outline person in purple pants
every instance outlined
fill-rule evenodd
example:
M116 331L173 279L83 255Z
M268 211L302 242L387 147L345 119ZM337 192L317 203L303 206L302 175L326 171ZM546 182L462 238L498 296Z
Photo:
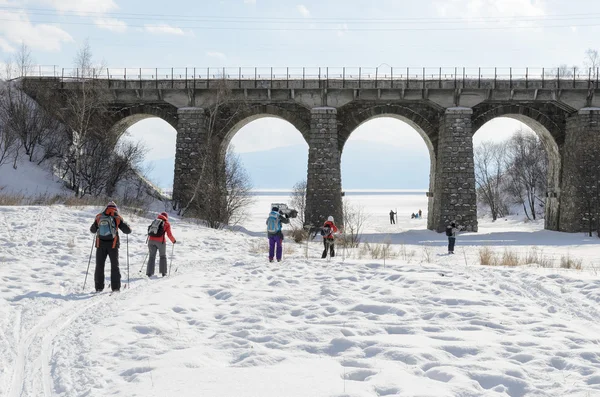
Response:
M267 233L269 241L269 262L273 262L275 256L278 262L280 262L282 258L282 244L284 237L282 231L282 223L289 224L289 219L287 215L282 215L279 211L279 207L273 207L266 222L267 228ZM275 251L275 246L277 247L276 252Z

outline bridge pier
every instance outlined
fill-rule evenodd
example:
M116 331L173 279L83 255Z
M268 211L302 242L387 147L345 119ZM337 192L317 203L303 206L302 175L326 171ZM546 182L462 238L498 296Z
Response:
M456 107L458 108L447 108L440 121L438 146L434 188L433 223L437 232L443 232L448 224L452 221L456 221L458 225L464 225L468 231L478 231L477 213L472 134L472 109L468 108Z
M329 215L333 216L337 225L343 225L342 211L341 180L341 158L338 141L337 122L337 109L330 107L320 107L311 109L309 145L309 153L307 179L305 222L310 225L321 226Z
M590 231L590 218L596 221L600 215L600 108L583 108L567 119L565 142L562 152L563 156L562 187L560 193L560 213L559 217L560 231L569 232ZM598 229L592 225L592 231Z
M201 155L202 146L206 141L206 117L203 108L188 107L186 108L179 108L177 112L178 118L175 161L174 172L173 197L174 202L180 205L184 205L190 197L195 187L195 183L198 179L198 175L200 164L202 160Z

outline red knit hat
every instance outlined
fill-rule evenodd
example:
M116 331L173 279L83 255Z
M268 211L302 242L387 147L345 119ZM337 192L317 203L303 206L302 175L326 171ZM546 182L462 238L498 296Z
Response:
M168 213L164 212L163 212L159 215L166 217L164 218L168 219Z

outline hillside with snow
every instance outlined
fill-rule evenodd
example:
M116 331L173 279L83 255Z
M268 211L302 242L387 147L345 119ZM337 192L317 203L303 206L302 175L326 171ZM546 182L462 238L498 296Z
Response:
M477 266L477 241L495 238L493 231L461 236L459 255L443 256L445 237L426 230L402 247L417 254L388 260L360 258L357 252L338 251L336 259L320 260L321 242L302 245L286 242L284 262L271 264L266 261L266 239L238 232L210 230L176 218L172 222L176 239L170 277L146 279L139 272L146 254L144 231L150 220L122 212L134 231L121 245L121 274L127 283L127 254L129 250L129 286L116 294L91 295L93 274L88 275L86 289L82 289L93 238L88 229L98 208L36 207L0 207L0 266L0 396L27 396L429 396L591 396L600 394L599 280L592 262L599 245L578 235L560 235L564 249L588 254L584 270L548 269L532 265L514 268ZM529 243L551 237L532 231ZM502 235L505 246L510 246L508 233ZM431 249L429 261L423 253Z

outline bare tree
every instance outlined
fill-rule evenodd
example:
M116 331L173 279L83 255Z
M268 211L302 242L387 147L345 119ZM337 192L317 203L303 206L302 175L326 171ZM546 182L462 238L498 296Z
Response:
M546 69L544 75L548 77L568 78L578 74L580 69L578 65L569 66L566 64L562 64L557 67Z
M538 211L537 208L542 207L545 203L545 192L547 188L548 156L541 141L536 135L524 133L521 129L512 137L509 140L507 148L507 167L506 178L508 186L508 192L512 197L514 203L522 205L526 215L530 219L536 219Z
M98 161L105 163L117 142L117 137L110 135L111 128L108 105L108 92L99 80L82 78L75 82L73 87L66 90L61 102L53 109L53 113L63 126L65 144L68 148L61 156L61 166L64 170L63 176L68 180L71 189L79 196L98 191L102 185L107 186L108 182L102 182L99 186L93 185L95 181L106 180L104 176L100 177L99 172L107 172ZM96 69L92 60L90 45L86 42L77 52L74 62L81 76L92 76ZM97 156L108 156L104 159Z
M5 128L3 124L3 120L0 119L0 166L6 163L12 159L14 163L14 159L18 154L18 147L20 144L18 137L9 129Z
M367 216L362 207L349 204L347 200L344 200L343 205L343 214L344 228L343 232L344 238L342 242L346 247L353 248L358 247L361 239L363 228L367 218Z
M108 182L106 188L106 194L111 197L117 188L118 183L124 180L141 178L141 171L144 159L148 151L147 147L141 142L119 141L113 150L112 155L112 164L108 178Z
M585 55L584 63L587 68L591 69L591 74L592 78L597 79L598 68L600 67L600 55L597 49L591 49L586 50Z
M503 193L503 176L506 170L505 147L504 143L484 142L475 149L474 163L475 169L475 177L477 188L478 199L490 208L493 221L500 217L504 216L508 212Z
M34 161L37 147L42 144L48 136L53 133L57 122L46 112L37 105L25 92L27 81L22 79L31 71L33 62L29 48L23 44L13 60L6 65L6 75L9 80L3 86L0 93L0 119L7 132L18 137L22 148L30 161Z
M250 178L241 161L239 156L234 151L231 144L227 152L225 162L225 186L227 191L226 208L227 224L232 226L240 223L245 218L247 210L254 200L252 193L252 184Z
M292 191L290 197L290 206L298 211L298 217L295 219L295 223L299 223L298 227L303 228L305 221L306 199L307 180L303 180L298 182L293 186Z

